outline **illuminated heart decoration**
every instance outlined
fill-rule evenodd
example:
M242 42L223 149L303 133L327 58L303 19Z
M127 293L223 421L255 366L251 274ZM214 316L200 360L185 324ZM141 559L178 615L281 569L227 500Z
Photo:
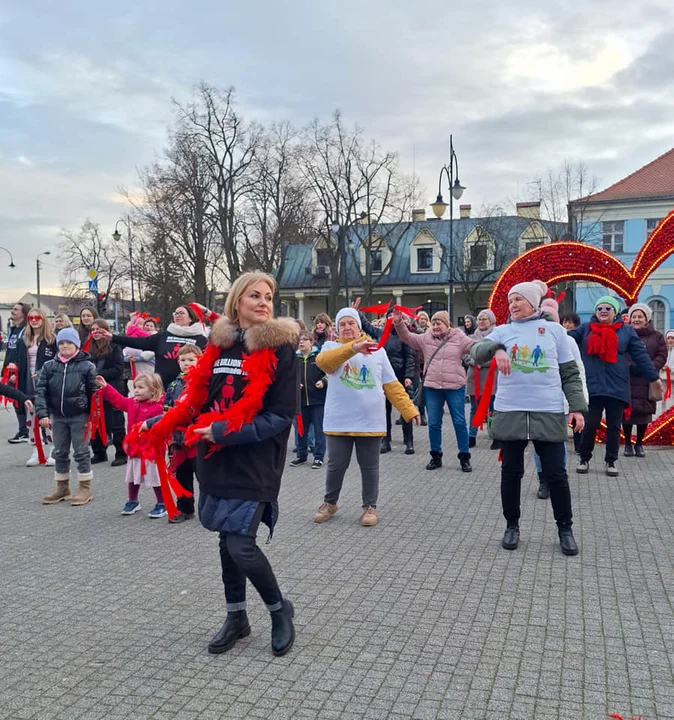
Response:
M508 304L507 293L515 284L538 279L550 286L562 281L592 281L612 289L630 305L635 303L644 284L653 271L674 253L674 211L662 220L646 241L637 255L631 269L609 253L594 246L579 242L555 242L537 247L524 253L511 262L500 275L493 287L488 306L494 312L499 323L506 322L508 317ZM674 407L658 417L649 425L644 441L649 444L674 445Z

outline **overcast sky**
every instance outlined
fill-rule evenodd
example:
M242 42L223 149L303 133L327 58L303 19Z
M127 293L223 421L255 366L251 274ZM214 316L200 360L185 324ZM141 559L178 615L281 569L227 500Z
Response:
M7 269L8 256L0 250L0 300L13 300L25 290L34 290L36 253L55 249L61 227L76 229L88 217L110 231L125 209L117 188L133 185L137 171L163 149L165 127L171 122L171 97L184 102L199 81L237 89L242 115L262 121L288 120L299 126L340 108L347 124L358 123L387 150L397 151L409 172L416 155L416 170L431 202L436 194L438 169L447 159L448 134L452 131L466 193L461 201L473 204L532 199L534 177L566 159L584 160L604 188L674 146L674 4L669 0L554 2L550 0L474 0L470 3L444 0L300 0L231 2L227 0L122 0L104 4L80 0L5 0L0 9L0 245L12 250L17 269ZM42 288L58 290L59 277L54 256L44 259Z

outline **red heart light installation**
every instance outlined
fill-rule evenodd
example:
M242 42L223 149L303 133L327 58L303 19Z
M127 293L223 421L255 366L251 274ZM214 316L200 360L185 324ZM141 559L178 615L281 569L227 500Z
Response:
M506 322L508 315L507 291L517 283L538 279L551 286L560 281L574 281L581 280L595 282L612 289L630 305L635 303L644 284L653 271L674 253L674 210L662 220L643 245L630 269L611 254L594 246L579 242L556 242L540 246L524 253L512 261L505 269L494 284L488 305L500 323ZM674 445L674 414L671 410L660 415L648 428L645 438L647 444Z

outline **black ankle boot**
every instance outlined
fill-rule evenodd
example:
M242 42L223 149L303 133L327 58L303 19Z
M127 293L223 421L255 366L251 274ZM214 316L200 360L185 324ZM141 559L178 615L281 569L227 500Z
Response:
M414 446L412 440L410 440L405 443L405 449L404 454L408 455L412 455L415 454Z
M108 458L107 457L107 452L102 453L94 453L91 459L91 464L97 464L107 462Z
M469 437L469 448L472 448L476 446L476 437L471 437L473 436Z
M270 613L272 622L271 639L272 651L275 656L283 656L292 648L295 637L295 632L292 620L294 616L294 607L290 601L284 599L282 609Z
M470 453L462 452L464 453L458 453L457 457L460 461L461 471L467 473L472 472L472 468L470 462L471 457Z
M643 458L645 457L645 453L641 444L636 444L634 448L634 452L635 456L639 458Z
M508 523L502 542L502 546L504 549L513 550L518 547L520 534L518 525L515 523Z
M211 654L220 654L226 652L234 647L238 639L246 637L250 635L251 631L246 611L235 612L227 613L226 621L218 632L212 639L208 646L208 652Z
M547 483L544 478L542 471L541 473L538 473L539 483L539 487L537 495L538 499L548 499L550 496L549 489Z
M630 441L625 443L624 452L624 456L627 457L633 457L635 453L634 452L634 448Z
M431 458L430 462L426 465L426 470L434 470L442 467L442 459L443 453L441 452L431 451Z
M382 438L380 446L380 454L385 454L389 452L391 452L391 446L390 439L386 438Z
M421 426L426 426L428 425L425 408L421 408L423 409L420 409L420 422Z
M571 526L569 525L559 526L558 531L561 549L562 553L569 556L573 556L578 554L579 550L572 533Z

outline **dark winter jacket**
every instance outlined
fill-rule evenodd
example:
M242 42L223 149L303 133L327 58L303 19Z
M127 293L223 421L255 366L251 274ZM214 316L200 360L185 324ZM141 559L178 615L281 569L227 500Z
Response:
M462 328L466 335L473 336L477 329L477 320L475 316L470 315L466 315L464 318L464 325ZM470 319L472 324L470 328L465 327L465 319Z
M20 391L33 398L35 385L31 377L30 366L27 347L23 336L17 340L16 349L16 361L18 368L18 386ZM43 338L38 346L35 371L38 374L46 362L55 358L58 352L56 342L49 343Z
M201 325L199 324L183 327L171 324L167 330L147 337L134 337L113 335L112 342L126 347L130 347L142 350L149 350L155 352L155 369L160 376L165 389L180 373L177 357L180 349L184 344L193 344L202 349L207 345L207 339L200 331Z
M585 370L587 386L589 396L605 396L615 398L629 405L630 401L630 375L629 362L630 358L636 367L649 382L658 379L658 373L654 368L643 344L632 327L626 324L617 329L618 341L618 357L616 363L605 362L596 355L590 355L587 351L588 337L591 331L589 322L567 332L577 343L580 349ZM597 316L593 316L590 322L598 323Z
M214 422L212 428L216 444L222 447L209 454L212 447L204 441L199 443L197 462L197 475L202 492L223 499L238 499L274 503L278 496L281 478L285 463L289 433L297 410L298 394L298 376L296 346L299 328L293 320L278 319L247 329L241 341L238 327L224 317L214 324L209 341L222 350L210 383L208 406L201 411L223 410L239 400L245 384L241 371L242 355L267 347L274 348L277 360L274 380L264 395L262 409L252 422L244 426L238 431L227 434L225 422Z
M414 349L408 345L402 342L394 327L384 347L386 354L399 382L403 383L405 379L414 379L417 362ZM374 339L378 340L383 336L384 329L373 326L361 313L361 318L362 328L365 333Z
M0 383L0 396L8 397L16 402L22 404L29 399L28 396L23 393L19 390L11 386L4 383Z
M656 403L648 398L649 381L632 361L630 356L631 421L635 423L650 422L650 417L656 413ZM665 337L649 323L643 328L635 329L636 334L643 343L654 368L659 372L666 363L668 354Z
M14 363L18 365L17 358L17 344L19 339L22 338L25 331L25 324L20 326L12 326L9 330L6 343L5 351L5 356L2 367L3 370L10 363Z
M107 383L116 390L124 395L129 394L124 392L124 360L121 346L111 344L110 353L104 357L96 358L92 356L91 360L94 364L96 369L96 373L105 379Z
M37 385L35 405L37 418L41 419L54 415L58 417L72 417L89 413L92 395L97 389L96 380L96 370L88 354L80 351L66 363L62 362L59 357L49 361L43 366Z
M177 400L185 389L187 376L186 373L181 373L175 380L170 383L165 393L163 406L165 412L176 405ZM176 430L173 434L173 446L184 446L184 432L181 430ZM149 427L150 426L160 419L161 416L147 422Z
M316 358L319 352L314 346L306 358L298 351L297 354L299 367L301 406L304 407L318 405L324 405L327 391L327 378L324 372L320 369L316 363ZM318 381L323 381L323 387L319 389L315 386Z

